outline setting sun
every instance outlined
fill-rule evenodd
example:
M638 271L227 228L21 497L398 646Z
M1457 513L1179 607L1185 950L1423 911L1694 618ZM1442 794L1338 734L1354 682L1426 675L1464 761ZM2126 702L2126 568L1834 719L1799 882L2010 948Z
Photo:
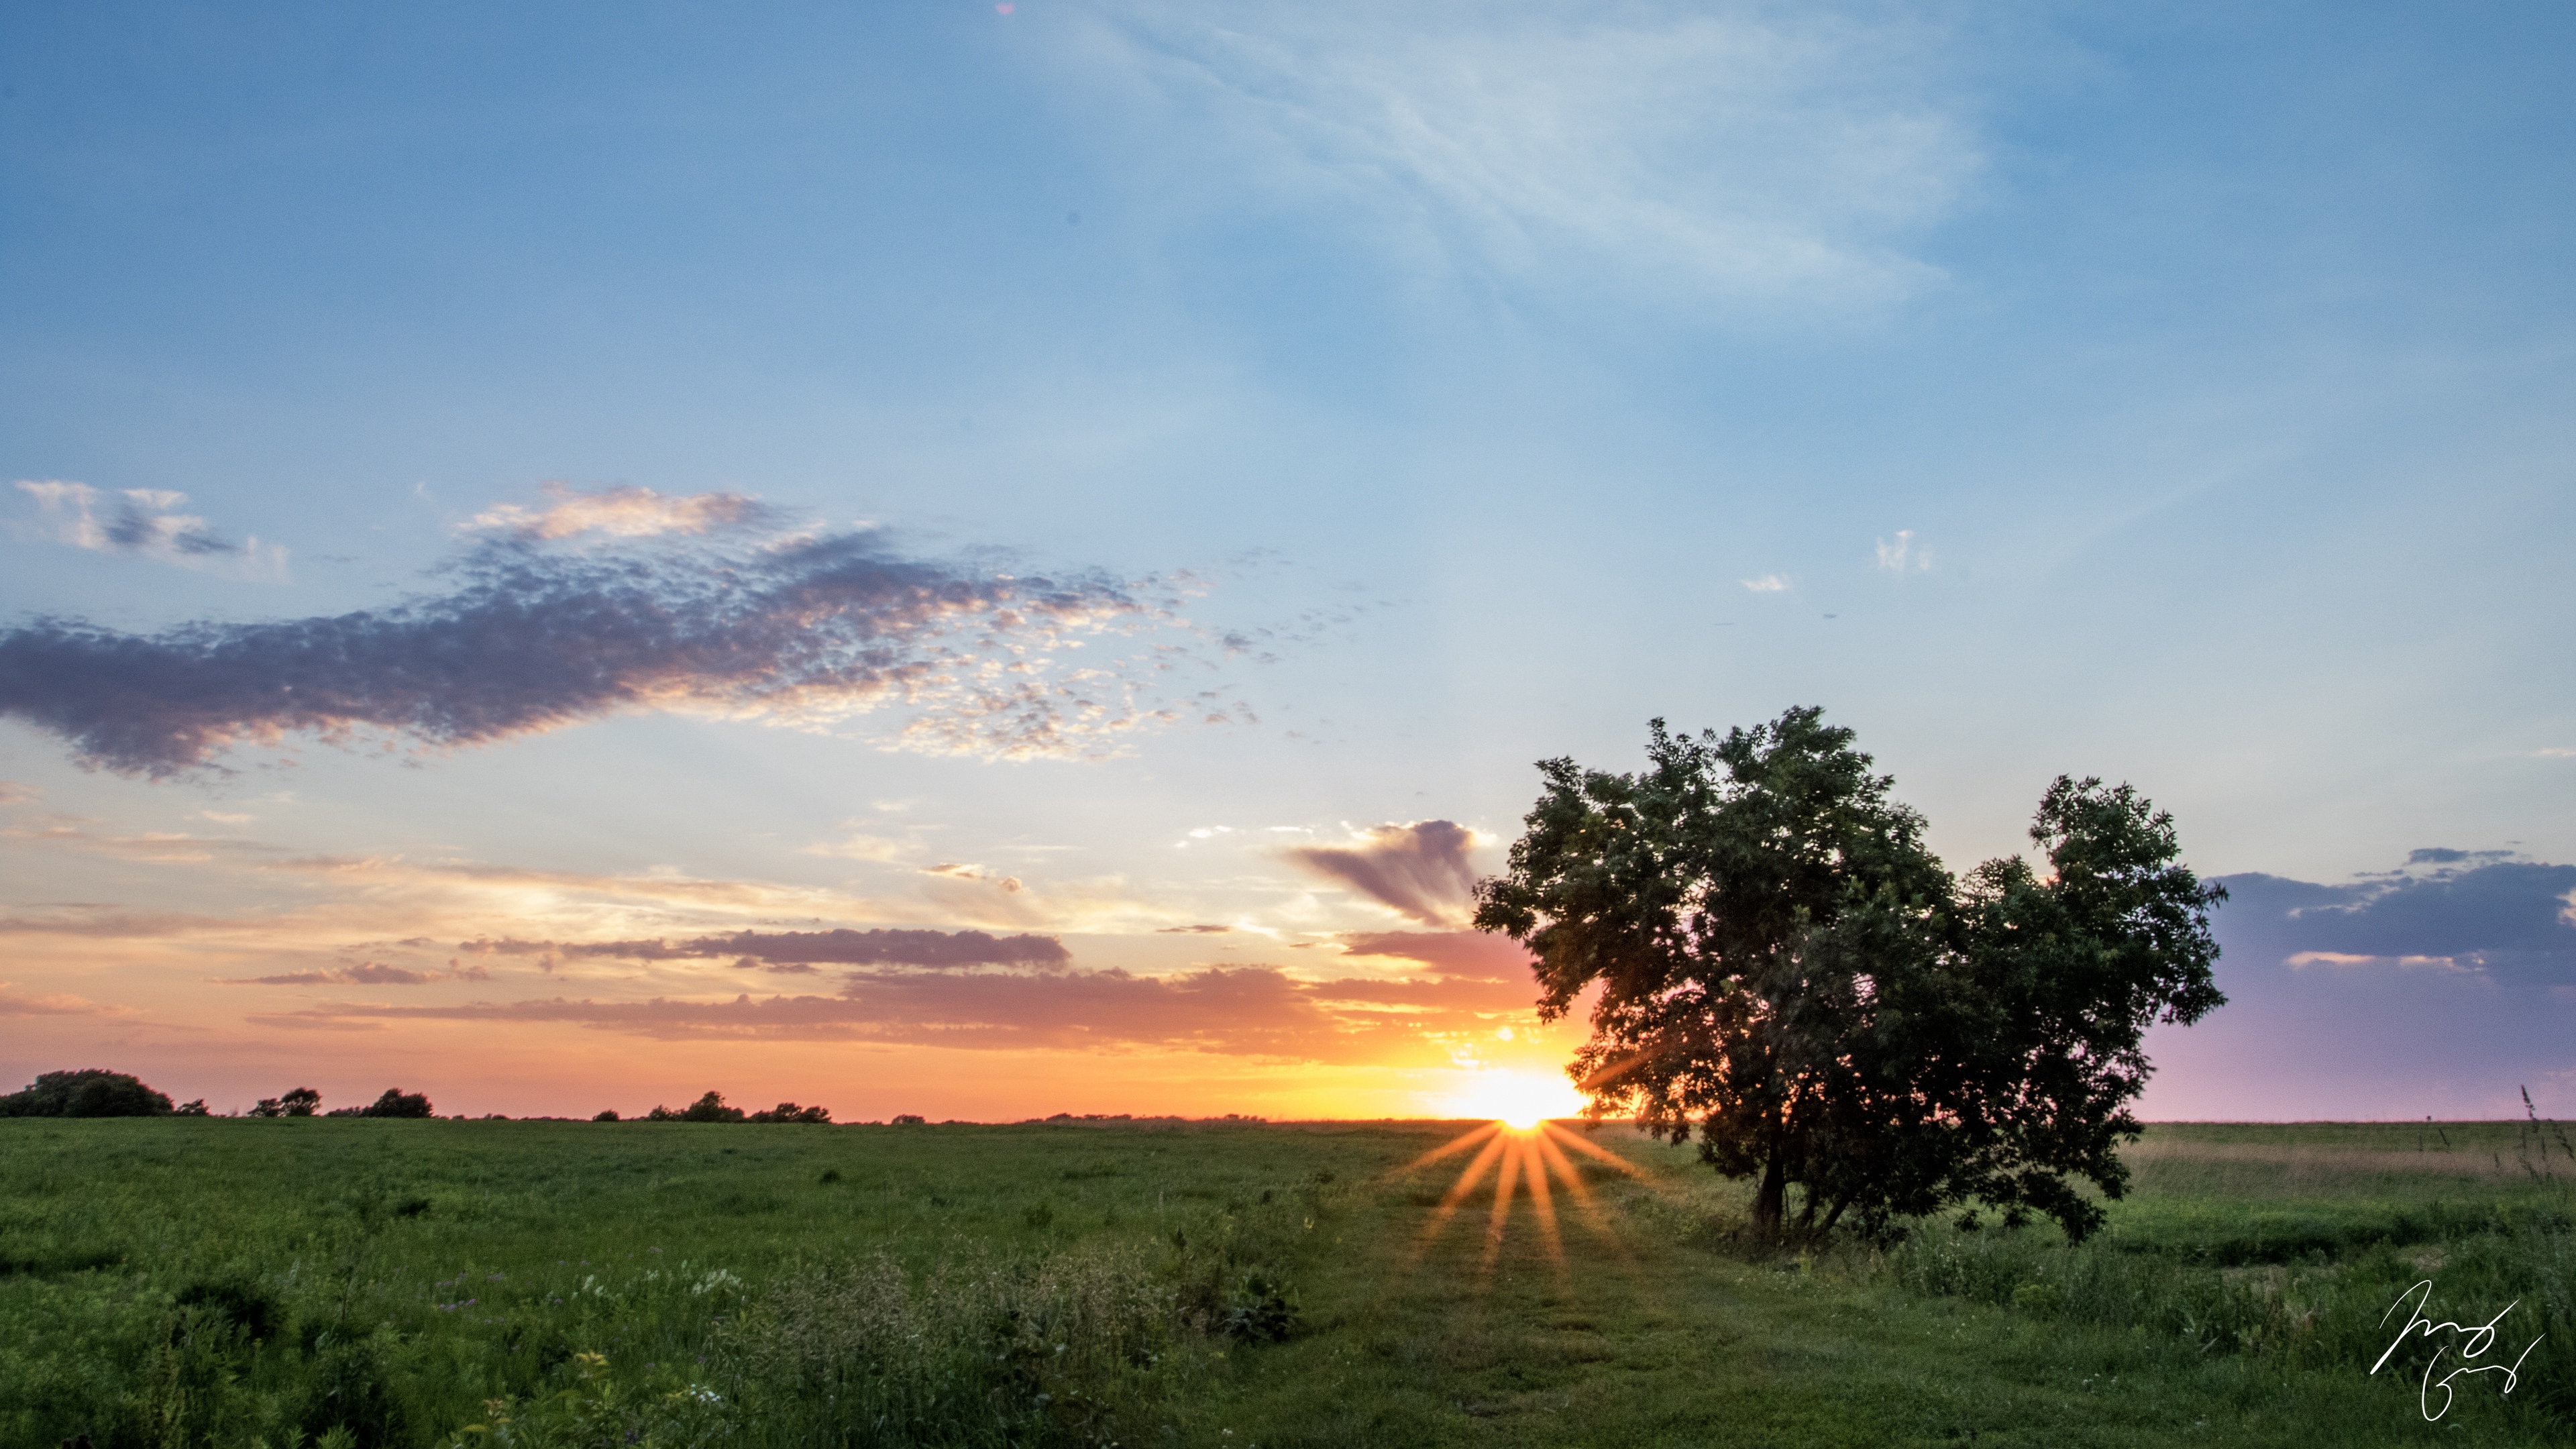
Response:
M1495 1119L1516 1130L1527 1131L1543 1120L1574 1115L1583 1106L1583 1098L1567 1080L1553 1074L1495 1070L1476 1073L1463 1084L1461 1090L1443 1099L1447 1108L1460 1116Z

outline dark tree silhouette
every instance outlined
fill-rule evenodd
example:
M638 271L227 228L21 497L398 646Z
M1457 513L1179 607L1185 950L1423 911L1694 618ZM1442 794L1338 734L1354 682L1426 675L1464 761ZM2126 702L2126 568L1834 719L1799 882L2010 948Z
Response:
M0 1117L117 1117L173 1115L172 1100L129 1074L98 1069L45 1072L20 1092L0 1097Z
M1621 1111L1677 1143L1697 1135L1703 1158L1727 1176L1758 1178L1753 1227L1767 1236L1783 1229L1790 1186L1802 1189L1801 1226L1830 1228L1849 1211L1874 1224L1966 1199L1994 1204L2013 1222L2038 1209L2081 1237L2101 1216L2064 1181L2071 1172L2118 1197L2126 1178L2113 1149L2138 1131L2128 1111L2149 1070L2138 1043L2153 1020L2193 1021L2220 1004L2205 911L2224 896L2178 864L2172 823L2129 789L2061 778L2049 788L2032 833L2052 867L2044 880L2018 859L1987 863L1962 888L1922 843L1923 822L1820 709L1795 708L1769 724L1691 739L1651 725L1648 770L1633 777L1583 770L1565 758L1540 763L1546 785L1502 876L1479 883L1476 926L1521 940L1537 957L1541 1016L1556 1020L1597 984L1591 1035L1571 1067L1596 1116Z
M374 1103L360 1110L359 1115L368 1117L425 1119L434 1115L432 1103L423 1093L404 1093L398 1088L388 1088Z

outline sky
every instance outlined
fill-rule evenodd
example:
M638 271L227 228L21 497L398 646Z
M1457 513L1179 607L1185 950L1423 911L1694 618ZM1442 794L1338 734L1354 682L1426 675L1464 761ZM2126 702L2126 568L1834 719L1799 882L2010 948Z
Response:
M2038 795L2060 773L2130 782L2175 816L2189 864L2223 884L2219 1013L2153 1034L2149 1119L2421 1118L2576 1112L2576 266L2576 14L2557 6L1092 3L891 6L15 6L0 12L0 1077L107 1066L224 1112L302 1084L346 1105L398 1084L452 1112L587 1115L697 1097L982 1121L1067 1113L1449 1116L1559 1068L1583 1024L1536 1022L1525 958L1465 926L1472 881L1500 869L1549 758L1637 769L1650 720L1725 730L1812 703L1857 732L1954 870L2022 850Z

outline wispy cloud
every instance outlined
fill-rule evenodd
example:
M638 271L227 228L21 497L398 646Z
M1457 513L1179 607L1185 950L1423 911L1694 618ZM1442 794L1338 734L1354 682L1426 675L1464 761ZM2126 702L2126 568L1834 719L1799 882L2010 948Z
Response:
M469 530L508 533L539 540L555 540L593 533L616 538L637 538L668 534L698 534L768 521L775 515L750 495L722 492L688 495L665 495L649 488L626 486L582 490L558 481L542 485L549 505L537 510L505 502L471 518Z
M1340 938L1346 957L1394 959L1418 963L1451 978L1512 983L1526 988L1533 980L1534 960L1525 949L1506 937L1475 931L1407 932L1349 933Z
M489 971L479 966L439 971L420 971L367 960L356 965L244 978L216 978L216 984L293 986L302 985L422 986L445 980L489 980Z
M318 1006L292 1015L311 1022L419 1019L566 1024L658 1039L717 1037L855 1039L989 1049L1163 1047L1295 1060L1345 1059L1357 1056L1373 1022L1346 1023L1336 1018L1308 987L1269 967L1215 968L1169 977L1146 977L1115 970L1038 975L897 971L854 976L839 995L739 996L728 1003L655 998L644 1001L545 1000L417 1006L366 1005Z
M985 1049L1122 1050L1158 1047L1284 1061L1374 1060L1430 1031L1478 1029L1493 1016L1519 1017L1530 1008L1527 979L1495 981L1480 974L1413 969L1382 976L1308 980L1263 964L1147 976L1119 969L954 971L902 966L865 967L846 973L839 993L701 1000L658 997L646 1000L547 999L415 1005L329 1004L256 1020L274 1026L336 1028L409 1020L570 1025L645 1038L847 1039Z
M97 552L138 555L193 568L213 568L239 577L279 581L286 577L288 552L282 545L264 545L254 535L237 544L217 535L204 517L178 511L188 502L185 493L151 489L101 490L79 482L18 480L16 487L34 501L39 515L35 526L20 530L56 542Z
M1914 547L1914 532L1910 530L1898 530L1892 543L1883 539L1876 542L1876 565L1880 570L1902 574L1908 570L1927 571L1932 567L1929 550L1921 550Z
M1779 573L1768 573L1757 578L1740 580L1743 587L1752 592L1759 593L1780 593L1788 591L1791 587L1790 581Z
M1173 625L1176 602L1100 576L1020 577L901 554L873 531L721 547L665 540L565 552L519 535L485 541L450 568L456 587L391 609L264 623L197 623L146 636L55 618L0 632L0 711L65 739L84 765L156 779L208 767L237 744L280 745L292 737L441 749L489 743L629 710L674 709L819 727L876 709L899 708L909 716L889 747L1016 758L1112 754L1127 731L1183 717L1155 703L1154 665L1190 647L1165 643L1158 654L1067 665L1086 642L1113 631Z
M1656 292L1657 299L1845 307L1902 299L1940 276L1901 248L1904 239L1953 212L1981 167L1980 146L1961 106L1941 93L1945 36L1894 11L1855 21L1818 8L1754 10L1680 6L1252 4L1215 11L1156 0L1116 5L1102 45L1080 53L1093 70L1136 77L1166 104L1193 113L1188 132L1224 138L1230 174L1300 196L1329 195L1335 214L1367 218L1401 245L1483 272Z
M77 996L62 994L29 995L11 991L9 982L0 982L0 1017L63 1016L119 1016L131 1014L127 1008L100 1004Z
M1360 893L1423 925L1444 926L1458 923L1476 880L1467 855L1477 841L1473 831L1444 819L1407 823L1379 825L1361 833L1349 845L1292 847L1283 852L1289 860Z
M481 940L459 943L458 951L474 954L568 958L605 957L640 961L731 958L746 963L810 969L819 964L858 965L895 964L934 968L1003 965L1058 969L1070 962L1070 955L1056 937L1028 934L999 937L977 930L948 932L916 929L839 929L809 932L741 932L670 942L650 940L580 942Z

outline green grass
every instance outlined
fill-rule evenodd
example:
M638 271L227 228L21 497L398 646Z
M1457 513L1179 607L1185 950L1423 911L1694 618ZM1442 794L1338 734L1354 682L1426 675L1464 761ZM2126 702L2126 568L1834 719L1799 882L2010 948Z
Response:
M1460 1124L1069 1124L895 1128L221 1119L0 1123L0 1445L284 1444L342 1426L343 1442L433 1446L487 1417L486 1400L553 1395L562 1416L652 1430L656 1443L1103 1442L1206 1445L1759 1445L2564 1444L2576 1437L2575 1158L2546 1159L2514 1124L2446 1124L2424 1145L2415 1126L2161 1126L2131 1151L2136 1187L2094 1241L2070 1247L2051 1230L1921 1224L1906 1244L1758 1251L1741 1240L1744 1195L1676 1150L1608 1129L1591 1139L1636 1169L1585 1162L1586 1200L1555 1190L1559 1256L1525 1195L1497 1223L1490 1190L1443 1211L1463 1155L1406 1170ZM2474 1379L2439 1426L2422 1422L2414 1382L2367 1374L2390 1301L2431 1276L2446 1316L2480 1321L2518 1297L2502 1346L2547 1333L2511 1398ZM579 1352L608 1360L585 1382Z

